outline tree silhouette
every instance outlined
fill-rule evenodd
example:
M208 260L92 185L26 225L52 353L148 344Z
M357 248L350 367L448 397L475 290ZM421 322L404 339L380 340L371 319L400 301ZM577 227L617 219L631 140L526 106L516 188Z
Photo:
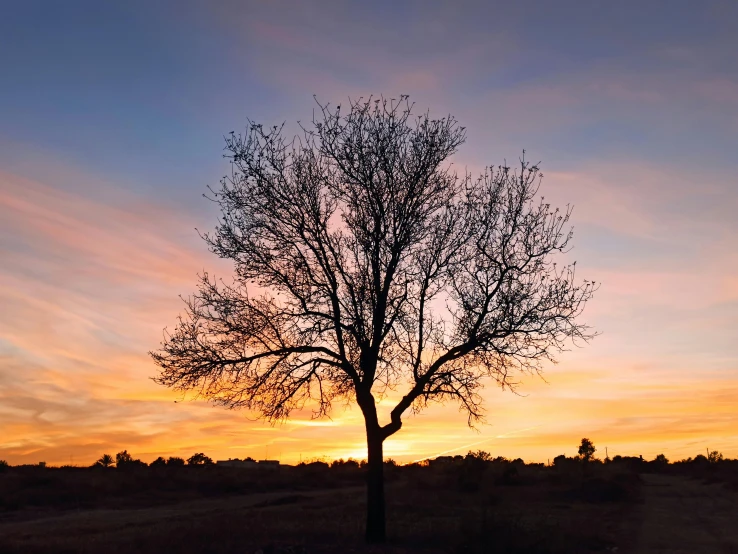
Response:
M569 341L593 336L577 319L596 286L591 281L575 282L574 265L556 265L557 258L568 249L573 232L568 228L570 210L553 209L539 196L540 168L522 159L518 171L503 166L488 169L478 178L456 174L448 161L465 139L465 131L452 116L432 120L427 113L415 117L406 96L399 100L373 99L350 102L348 110L319 104L318 116L292 140L284 137L283 128L252 124L244 136L232 133L224 140L233 171L209 197L222 209L215 233L202 235L212 252L235 263L235 279L229 284L203 273L196 294L186 300L186 312L152 357L161 369L156 382L181 391L190 391L230 408L245 407L272 421L286 419L293 411L311 405L315 417L329 415L335 400L356 401L364 416L368 450L367 539L374 543L385 540L383 442L401 428L403 415L437 401L457 400L472 424L483 418L481 388L485 380L513 388L518 371L538 373L542 360L551 360ZM376 402L401 387L406 387L385 424L380 423Z
M708 452L708 456L707 458L710 463L716 463L721 461L724 459L723 454L718 451L710 451Z
M120 467L126 464L129 464L133 462L133 458L126 450L117 453L115 457L115 462L117 467Z
M212 459L202 453L196 453L187 460L187 465L212 465L213 463Z
M579 456L585 461L590 461L596 452L596 448L591 440L587 438L582 438L578 451Z
M710 461L709 460L705 455L699 454L695 456L695 457L692 461L693 463L703 465L701 464L706 464Z
M112 467L115 463L115 461L112 456L108 454L104 454L95 462L95 466L96 465L104 467Z

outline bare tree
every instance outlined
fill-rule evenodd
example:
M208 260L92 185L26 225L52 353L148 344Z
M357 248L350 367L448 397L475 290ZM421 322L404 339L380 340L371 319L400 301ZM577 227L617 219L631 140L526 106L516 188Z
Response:
M448 161L465 139L465 131L452 116L432 120L427 113L414 117L406 95L399 100L373 99L351 102L347 110L319 104L318 114L299 136L287 140L281 127L266 128L253 123L245 135L230 134L225 140L233 171L209 197L220 206L222 215L214 233L203 235L212 252L235 263L235 279L227 284L204 273L175 330L166 334L161 350L151 354L160 368L158 383L183 391L193 391L229 408L245 407L272 421L287 418L293 410L312 405L315 417L327 416L336 400L355 401L364 415L368 450L367 541L385 541L383 441L401 429L403 413L419 410L434 401L458 400L471 425L483 417L480 390L486 379L505 387L514 386L517 372L536 372L571 340L590 338L588 327L575 321L596 287L591 281L575 282L574 265L556 266L555 257L567 251L573 233L568 227L570 208L560 212L539 198L540 168L522 159L518 171L505 167L490 168L477 178L456 174ZM377 400L401 386L405 392L384 424L379 422Z

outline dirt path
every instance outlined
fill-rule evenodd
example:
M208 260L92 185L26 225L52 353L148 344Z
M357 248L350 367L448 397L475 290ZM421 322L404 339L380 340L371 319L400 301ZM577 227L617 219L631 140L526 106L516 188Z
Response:
M636 543L635 554L682 553L719 554L738 554L738 495L719 484L709 484L676 476L652 475L643 475L645 500L641 516L642 526Z

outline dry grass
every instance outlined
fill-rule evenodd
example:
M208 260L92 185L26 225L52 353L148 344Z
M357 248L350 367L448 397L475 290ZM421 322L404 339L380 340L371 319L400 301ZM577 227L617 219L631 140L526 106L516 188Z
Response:
M135 471L30 468L0 473L0 553L180 552L185 553L326 553L353 552L548 553L611 552L613 547L627 549L634 524L634 506L638 506L640 482L636 475L605 466L593 467L584 474L580 466L561 469L505 463L489 463L438 468L413 467L387 468L387 485L389 546L373 547L363 546L364 496L362 470L355 468L284 468L276 472L211 468L142 468Z

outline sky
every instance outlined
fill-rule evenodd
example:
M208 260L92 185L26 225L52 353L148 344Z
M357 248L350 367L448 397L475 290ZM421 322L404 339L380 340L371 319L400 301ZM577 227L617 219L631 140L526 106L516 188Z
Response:
M310 120L317 99L336 104L359 96L409 94L419 110L440 116L452 114L467 128L467 140L452 161L473 172L521 156L541 161L544 196L556 205L573 204L574 248L570 255L582 276L602 283L583 319L601 333L590 345L565 353L539 377L525 377L517 394L486 388L486 423L471 430L455 405L436 406L406 420L402 430L386 442L385 455L402 462L481 449L506 457L545 462L560 454L575 455L581 437L592 438L600 453L683 458L714 449L738 458L738 56L738 4L732 1L388 2L41 2L5 2L0 25L0 458L12 463L89 464L101 455L125 449L144 460L203 451L215 459L275 457L286 463L318 458L366 457L361 412L337 407L331 420L313 421L307 411L273 427L245 411L232 411L185 398L152 382L158 371L146 353L159 347L164 326L172 328L201 271L228 277L233 268L210 253L196 232L213 229L219 213L201 195L230 169L223 158L224 134L244 130L249 119L268 125Z

